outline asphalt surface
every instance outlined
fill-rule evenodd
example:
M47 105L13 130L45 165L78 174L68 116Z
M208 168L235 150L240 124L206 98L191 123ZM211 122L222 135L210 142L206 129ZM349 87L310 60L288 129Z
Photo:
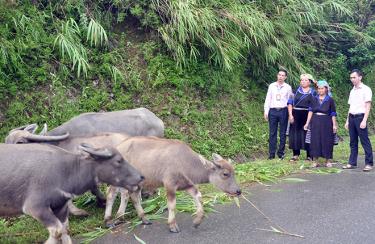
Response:
M169 233L166 221L155 222L150 226L136 228L135 232L125 233L129 230L124 228L101 238L93 242L98 244L105 243L140 243L134 238L134 234L147 243L196 243L278 243L282 244L307 243L325 243L356 244L375 243L375 171L365 173L360 168L352 170L346 170L340 173L327 175L315 174L310 174L291 176L306 179L306 182L291 182L283 181L272 186L256 185L243 190L250 193L246 196L272 220L288 232L304 236L304 239L265 231L259 229L269 229L272 224L248 203L241 199L240 209L235 204L225 205L219 205L216 209L221 213L210 213L196 230L192 225L192 219L189 214L177 213L177 219L181 232L177 234Z

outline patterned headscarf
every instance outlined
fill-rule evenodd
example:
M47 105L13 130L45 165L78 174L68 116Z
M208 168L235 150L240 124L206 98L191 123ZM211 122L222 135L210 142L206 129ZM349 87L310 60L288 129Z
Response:
M330 87L327 81L325 80L319 80L317 83L317 87L326 87L329 91L330 89Z

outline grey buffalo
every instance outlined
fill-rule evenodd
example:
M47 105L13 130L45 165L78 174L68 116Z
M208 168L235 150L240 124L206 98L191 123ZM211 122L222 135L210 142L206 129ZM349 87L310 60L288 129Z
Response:
M146 178L141 184L146 190L152 190L161 187L165 187L167 198L167 204L169 213L168 218L169 228L171 232L178 232L180 231L175 218L176 191L180 190L184 190L192 196L197 208L196 216L193 222L196 227L202 222L204 215L204 211L201 202L201 194L195 184L207 183L211 183L219 189L232 196L241 194L241 191L235 180L234 170L232 165L218 154L213 154L213 159L211 162L195 152L182 141L158 138L154 137L130 137L122 142L116 147L126 160L127 160ZM128 196L127 192L118 188L111 186L108 191L105 215L105 223L110 224L112 206L118 192L121 191L121 204L116 216L120 216L124 215ZM143 209L140 203L140 190L129 193L131 198L139 216L144 224L149 224L149 222L145 217Z
M84 152L78 154L72 153L55 146L38 144L26 144L16 145L0 144L0 186L0 216L15 216L23 213L30 215L42 223L49 230L49 237L46 243L56 243L60 241L64 243L72 243L71 239L68 233L68 212L67 203L73 196L82 194L93 187L99 182L104 182L114 186L124 187L133 191L144 178L130 165L126 162L116 149L110 148L95 149L82 144L81 148Z
M24 126L11 130L5 140L5 143L10 144L19 144L36 142L47 143L53 143L57 146L66 150L73 152L79 152L79 145L83 143L88 143L96 147L104 147L108 146L113 147L120 143L121 141L125 140L129 136L118 133L102 133L97 136L93 137L80 137L68 138L69 133L59 136L53 136L35 135L35 132L38 126L35 123L30 125ZM68 203L69 212L74 215L79 216L86 216L89 214L84 210L76 207L71 200ZM104 207L106 199L97 187L93 187L91 191L97 198L97 203L99 207ZM46 130L46 125L43 130L42 135Z
M58 136L69 133L71 137L83 137L92 136L102 132L110 132L123 133L132 136L151 136L164 137L164 122L149 110L145 108L137 108L137 109L108 112L98 113L84 113L77 116L48 132L47 135L54 136Z

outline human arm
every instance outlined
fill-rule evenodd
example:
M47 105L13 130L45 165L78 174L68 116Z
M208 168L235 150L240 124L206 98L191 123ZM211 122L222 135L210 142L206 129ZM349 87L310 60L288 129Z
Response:
M367 121L371 107L371 102L366 102L365 105L365 112L364 117L360 125L361 130L362 129L365 129L367 125Z
M288 104L288 111L289 115L288 119L289 117L289 121L292 125L294 123L294 119L292 111L293 111L293 105L292 104Z
M307 130L311 120L313 113L314 112L310 111L309 110L307 120L305 125L304 126L304 130Z
M344 126L347 131L349 128L349 113L348 111L347 118L345 124L345 126Z
M371 89L369 88L368 87L365 91L365 112L364 117L360 125L361 130L362 129L365 129L367 125L367 121L371 107L372 93Z
M332 119L333 129L333 133L337 133L337 131L338 127L336 118L337 116L335 103L333 99L331 99L330 108L330 115Z
M289 95L288 103L287 103L289 118L288 116L289 120L289 121L291 124L294 123L293 110L294 98L294 94L292 93L293 94L289 94Z
M272 97L271 90L271 85L269 85L265 101L264 106L264 117L265 121L268 121L268 116L270 108L271 98Z

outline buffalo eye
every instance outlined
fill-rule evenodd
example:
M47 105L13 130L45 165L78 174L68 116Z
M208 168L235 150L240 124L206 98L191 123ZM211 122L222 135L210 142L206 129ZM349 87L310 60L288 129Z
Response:
M115 162L115 166L118 167L122 166L120 165L122 164L120 160L116 160Z

